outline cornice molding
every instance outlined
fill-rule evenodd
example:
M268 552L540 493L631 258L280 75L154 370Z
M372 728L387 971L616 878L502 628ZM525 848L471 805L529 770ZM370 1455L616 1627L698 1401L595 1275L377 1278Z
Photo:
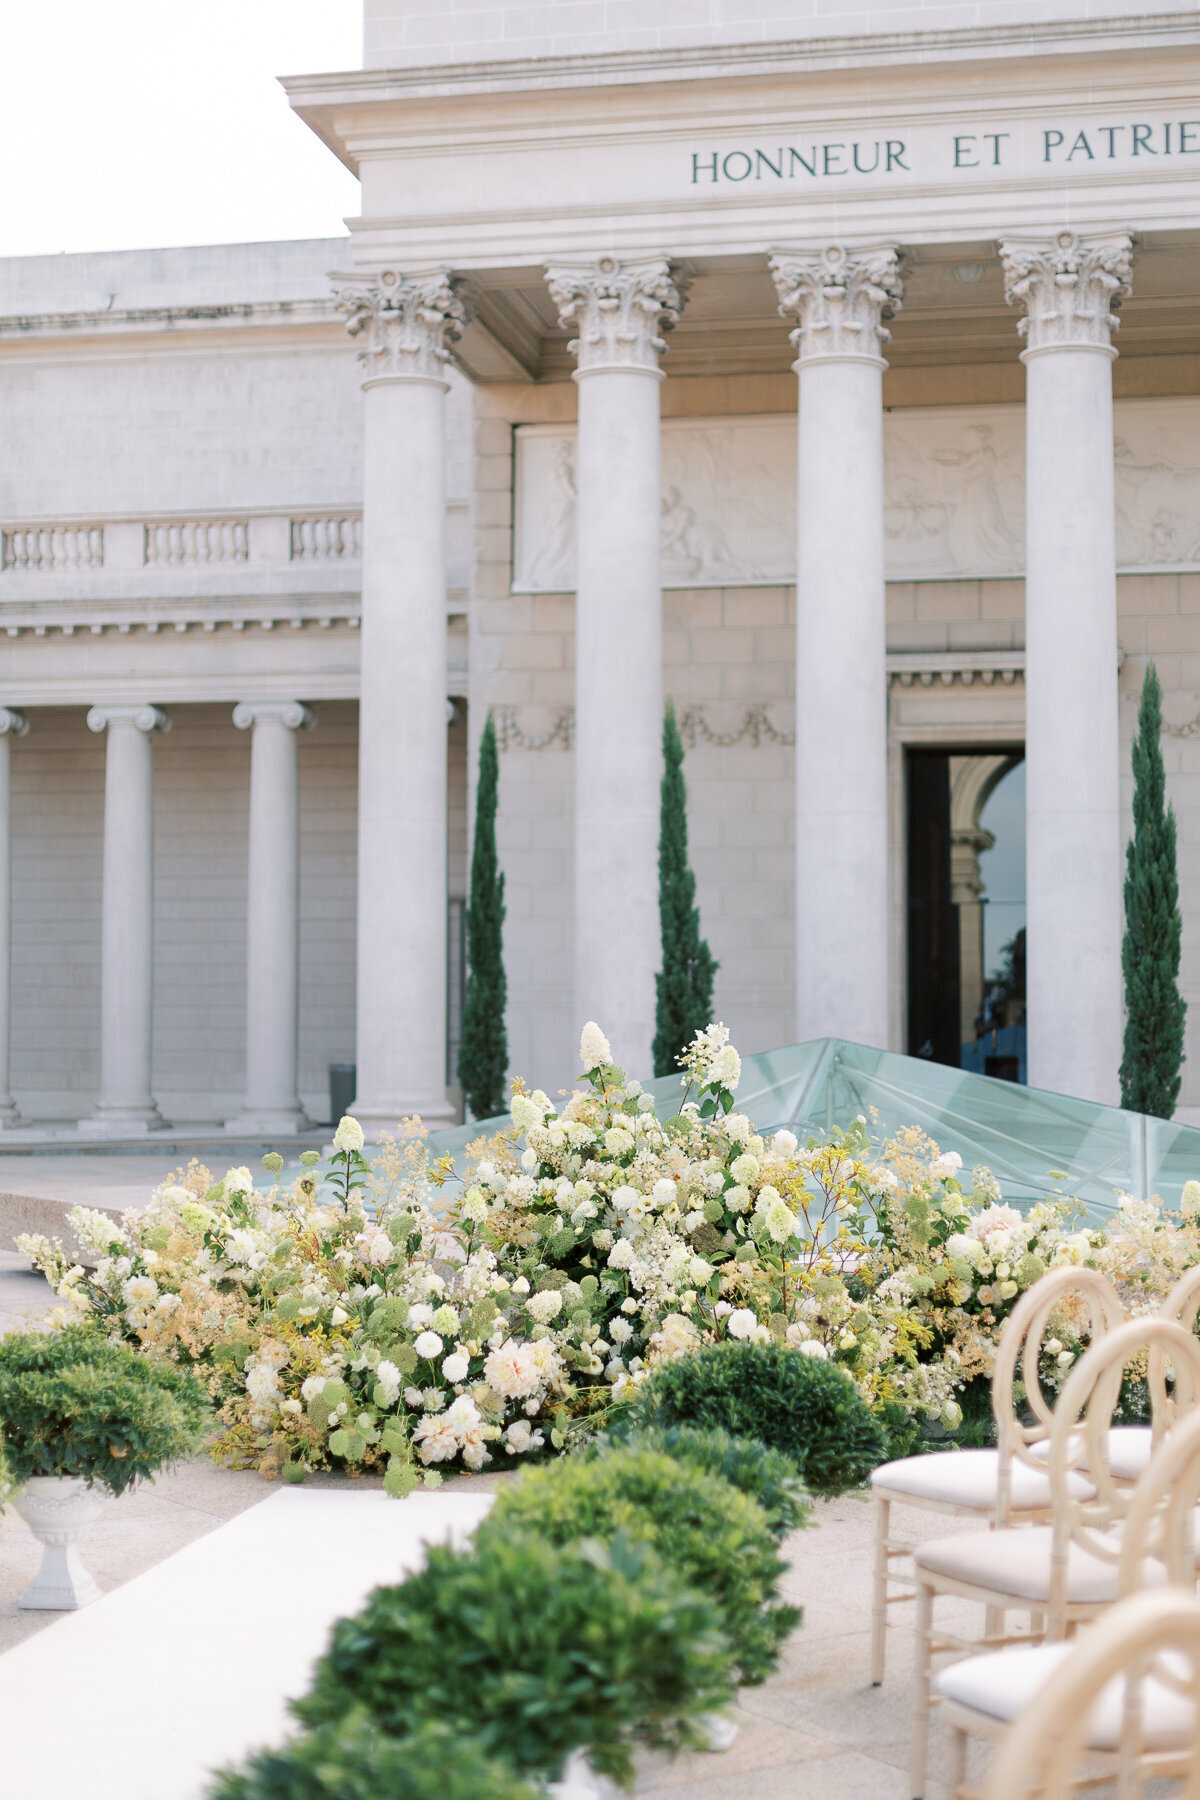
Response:
M825 69L831 64L852 67L884 66L918 59L922 62L995 59L1114 50L1123 54L1131 43L1144 48L1197 49L1196 11L1176 8L1145 16L985 25L956 29L830 36L716 46L704 45L432 64L406 69L374 69L281 78L289 103L303 116L315 111L376 107L390 102L494 92L502 86L515 91L656 81L708 81ZM330 131L308 121L356 173L356 163Z

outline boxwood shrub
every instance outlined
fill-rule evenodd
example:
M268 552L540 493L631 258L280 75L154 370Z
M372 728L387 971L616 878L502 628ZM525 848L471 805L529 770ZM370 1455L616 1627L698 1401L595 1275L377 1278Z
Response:
M401 1584L376 1590L360 1613L337 1624L308 1696L293 1705L297 1717L311 1729L338 1722L355 1706L365 1709L382 1732L406 1740L428 1719L437 1719L477 1739L485 1755L500 1757L519 1772L558 1780L568 1754L581 1749L599 1772L627 1785L632 1779L632 1749L638 1741L672 1750L704 1741L696 1717L727 1705L732 1693L734 1656L713 1601L695 1592L647 1545L621 1537L606 1545L593 1541L562 1548L519 1532L508 1538L495 1534L471 1550L431 1547L424 1567Z
M343 1722L301 1735L277 1749L257 1752L242 1769L222 1772L210 1790L210 1800L537 1800L536 1791L504 1764L486 1756L477 1743L440 1721L425 1721L403 1740L384 1735L362 1712L352 1712Z
M729 1341L700 1349L659 1366L637 1392L631 1422L634 1428L688 1425L759 1438L792 1460L809 1491L828 1497L860 1485L886 1455L884 1435L848 1374L833 1363L806 1356L782 1345Z
M114 1344L90 1327L77 1326L55 1333L13 1334L0 1339L0 1435L11 1477L18 1486L34 1476L78 1477L101 1484L118 1496L136 1480L198 1450L210 1415L206 1398L196 1379L174 1365L158 1362L126 1345Z
M624 1447L655 1451L709 1475L717 1475L758 1502L777 1541L792 1531L813 1523L811 1506L794 1462L756 1437L735 1436L720 1428L707 1430L685 1425L635 1428L627 1419L589 1443L583 1454L591 1458L603 1458Z
M762 1507L721 1478L650 1450L628 1448L596 1461L573 1460L550 1468L527 1470L516 1484L500 1493L476 1540L483 1544L521 1529L557 1546L592 1537L607 1540L619 1533L651 1545L694 1589L715 1601L737 1657L737 1677L742 1684L761 1683L776 1667L782 1642L800 1620L799 1609L775 1599L779 1581L785 1570Z

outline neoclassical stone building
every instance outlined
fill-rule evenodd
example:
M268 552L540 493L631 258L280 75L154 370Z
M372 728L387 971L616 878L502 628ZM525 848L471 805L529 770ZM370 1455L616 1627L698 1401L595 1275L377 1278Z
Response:
M1121 893L1132 714L1149 659L1166 688L1166 757L1180 825L1186 988L1200 1023L1200 30L1196 8L1070 0L816 6L804 0L366 0L364 68L286 81L292 106L363 183L348 240L0 262L0 373L6 425L0 486L0 892L12 880L8 1071L0 1092L26 1115L126 1133L170 1115L273 1133L328 1114L327 1065L356 1061L359 1116L450 1118L471 770L487 710L499 724L512 1065L549 1088L571 1077L579 1021L596 1016L629 1066L647 1072L658 949L655 866L662 710L670 697L683 723L703 926L720 961L717 1007L747 1051L829 1034L1024 1072L1034 1084L1112 1102L1121 1040ZM1024 777L1026 865L1020 893L990 891L996 799ZM1002 938L1023 970L1028 988L984 991ZM1183 1116L1200 1116L1200 1055L1185 1071Z

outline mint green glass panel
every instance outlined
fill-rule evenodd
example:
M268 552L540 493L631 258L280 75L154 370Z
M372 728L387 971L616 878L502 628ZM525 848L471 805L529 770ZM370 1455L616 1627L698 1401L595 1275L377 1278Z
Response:
M825 1039L746 1057L736 1103L763 1132L786 1127L801 1135L844 1127L861 1114L874 1136L886 1138L904 1126L920 1127L944 1151L955 1150L963 1159L965 1177L977 1163L990 1168L1011 1203L1026 1206L1055 1188L1078 1198L1096 1223L1112 1210L1118 1190L1141 1197L1157 1193L1167 1205L1176 1206L1184 1181L1200 1177L1200 1130L840 1040ZM431 1155L460 1154L470 1140L501 1127L503 1118L441 1132L430 1138ZM682 1091L678 1077L669 1076L644 1084L662 1118L677 1110Z

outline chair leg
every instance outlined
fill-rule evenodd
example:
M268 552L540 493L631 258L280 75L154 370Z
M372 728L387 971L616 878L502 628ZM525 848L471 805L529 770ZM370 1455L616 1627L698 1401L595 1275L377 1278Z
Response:
M947 1786L951 1800L960 1800L960 1796L965 1789L967 1755L969 1739L967 1731L960 1726L953 1726L952 1733Z
M923 1800L927 1778L932 1670L933 1591L917 1572L913 1683L913 1700L910 1757L910 1790L913 1800Z
M877 1493L875 1497L873 1581L871 1627L871 1682L873 1686L881 1685L885 1674L888 1586L888 1543L890 1524L890 1501Z

